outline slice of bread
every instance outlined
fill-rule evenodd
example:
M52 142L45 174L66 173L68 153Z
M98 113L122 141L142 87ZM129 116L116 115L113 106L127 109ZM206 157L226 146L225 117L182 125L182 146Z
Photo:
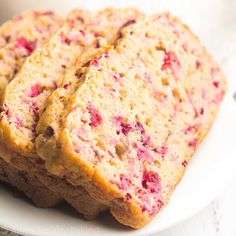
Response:
M44 44L58 29L64 20L56 13L51 11L45 10L38 11L33 10L24 13L20 16L15 17L13 20L7 22L0 27L0 94L7 83L13 78L24 61L36 48ZM9 164L0 157L0 180L8 183L18 188L19 190L24 192L26 196L30 198L35 205L39 207L51 207L56 205L63 200L60 196L47 188L37 179L37 177L27 171L22 171L18 170Z
M226 90L226 82L223 74L218 65L201 44L199 40L186 26L173 16L167 13L162 13L147 18L141 22L128 26L121 31L119 40L114 49L109 49L89 62L85 68L78 69L77 73L80 85L76 92L70 97L61 120L59 134L53 139L54 131L49 125L44 134L45 139L38 145L40 154L47 163L48 170L57 175L65 178L76 186L83 186L95 199L109 207L113 215L123 224L136 228L141 228L151 220L167 203L176 186L181 179L188 164L200 143L212 125Z
M100 211L105 209L105 206L93 200L87 193L83 188L79 187L74 188L72 185L65 181L49 175L44 168L44 162L37 156L35 146L36 130L36 126L41 113L45 107L47 98L58 86L65 73L80 59L84 58L83 54L87 54L87 50L96 51L96 48L102 46L106 41L113 43L119 35L117 33L120 27L130 21L143 16L139 11L132 9L107 9L92 15L79 13L78 17L72 17L65 24L51 39L46 45L38 50L27 59L26 62L12 82L6 87L3 93L2 102L3 110L6 108L12 110L5 116L3 111L1 119L2 140L3 140L0 151L4 148L13 156L18 157L7 159L11 164L22 170L29 169L38 174L37 176L44 184L60 194L67 201L87 218L94 218ZM19 126L15 123L18 119L23 120ZM71 14L78 14L77 10ZM9 120L9 114L12 120ZM62 189L61 185L65 186Z

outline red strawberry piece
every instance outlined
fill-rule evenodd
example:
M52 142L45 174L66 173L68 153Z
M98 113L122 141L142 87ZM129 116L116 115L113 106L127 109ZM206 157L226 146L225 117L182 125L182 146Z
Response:
M40 84L36 84L31 87L31 91L29 95L29 97L33 98L36 97L43 92L42 88Z
M30 54L35 50L36 46L36 41L31 41L31 42L26 40L24 37L21 37L17 40L16 45L17 47L21 47L24 48L27 52L27 54Z
M162 70L164 71L168 69L170 69L175 77L178 79L181 79L182 77L181 66L180 62L175 54L176 53L174 53L170 51L171 52L165 52L164 58L164 62L162 66Z
M188 145L191 147L195 148L197 146L198 142L198 138L195 138L189 142Z
M90 103L91 104L88 104L87 108L89 112L90 116L90 121L89 125L93 127L97 127L98 125L102 124L102 122L103 120L101 115L97 109Z
M145 162L149 162L153 161L153 158L150 152L146 147L142 146L139 148L135 148L137 149L136 152L137 150L137 155L139 159L145 161Z

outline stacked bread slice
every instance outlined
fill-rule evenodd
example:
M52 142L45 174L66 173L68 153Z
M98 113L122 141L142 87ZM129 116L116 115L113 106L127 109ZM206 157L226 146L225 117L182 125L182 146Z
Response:
M3 89L14 77L20 67L28 56L32 54L35 49L43 45L59 28L63 22L63 19L56 13L52 11L33 10L31 11L27 11L3 24L0 28L0 95ZM43 207L48 207L53 206L60 202L61 200L60 196L47 188L38 180L38 178L27 170L25 171L19 170L7 163L4 159L0 157L0 179L5 182L9 183L25 193L32 201L36 206Z
M2 110L0 124L1 135L0 154L4 160L18 170L32 174L45 186L68 202L88 219L94 218L102 211L108 208L118 221L133 228L141 228L157 215L160 210L167 204L172 193L182 177L189 162L213 123L226 90L226 84L224 76L218 65L187 26L169 13L161 13L145 17L136 9L106 9L95 13L79 10L73 11L64 24L50 40L28 57L15 78L4 88L1 100Z

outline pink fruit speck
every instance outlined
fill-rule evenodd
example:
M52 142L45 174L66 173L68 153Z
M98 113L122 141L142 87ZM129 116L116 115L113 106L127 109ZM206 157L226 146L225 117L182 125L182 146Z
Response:
M39 116L39 107L37 103L35 102L33 102L30 107L31 110L35 116L36 118L36 122L38 120Z
M187 43L185 43L182 45L182 49L183 48L185 52L188 52L188 47Z
M68 35L66 35L62 32L60 35L61 41L62 43L67 45L71 45L71 43L77 44L78 43L79 43L81 37L80 37L82 33L80 32L81 33L76 32L72 32Z
M117 72L113 74L113 78L117 81L118 81L125 75L122 73L117 73Z
M150 73L145 72L144 75L144 81L148 83L152 83L152 77Z
M213 67L215 68L211 68L211 76L212 78L216 77L219 72L220 71L218 67Z
M195 64L197 70L198 69L201 67L202 63L198 60L196 60L196 66Z
M203 100L207 99L207 93L205 89L202 89L201 96Z
M120 115L116 116L113 118L113 123L118 126L120 125L120 124L124 119L124 117Z
M64 33L61 33L60 38L61 38L61 42L64 44L70 45L71 44L71 40L66 36L65 37Z
M94 32L94 36L96 37L100 37L101 35L101 33L99 32Z
M94 154L97 159L100 159L100 156L98 151L96 150L94 150Z
M131 19L129 20L123 24L121 28L126 27L137 22L136 21L135 19Z
M20 37L17 41L16 43L16 47L20 47L24 48L27 52L27 54L31 54L33 52L36 47L36 41L31 41L33 42L27 41L24 37Z
M154 150L155 152L162 155L166 155L168 151L168 147L164 145L160 147L156 147Z
M124 117L120 116L116 116L115 118L114 116L113 122L117 127L118 125L119 130L116 131L118 131L117 134L120 134L120 130L124 135L128 135L128 133L132 130L132 126L129 124L124 122L125 118L124 120Z
M19 21L24 19L22 15L18 15L20 16L15 16L14 19L15 21Z
M32 132L34 138L36 134L37 123L34 123L31 127L31 130Z
M203 106L200 110L200 115L203 115L204 114L204 110Z
M151 189L151 192L160 192L161 188L161 184L160 183L161 181L159 175L156 173L151 171L149 172L145 170L143 174L142 183L143 188L147 189Z
M132 130L132 126L130 124L126 124L122 122L121 123L121 130L124 135L126 135Z
M95 67L99 67L100 65L99 61L96 59L95 59L91 61L91 65Z
M40 84L36 84L32 86L31 89L29 96L29 97L33 98L36 97L43 92L42 88Z
M146 147L142 146L140 148L136 148L138 158L143 161L148 162L154 161L153 160L153 158L150 152Z
M116 73L115 74L114 72L113 77L117 82L120 78L119 75Z
M216 94L215 98L213 100L214 103L218 104L223 100L225 93L224 89L223 91L222 89L220 92Z
M68 89L69 85L70 84L64 84L63 88L66 89Z
M143 174L142 180L142 184L143 190L138 192L138 196L139 198L142 202L141 208L143 212L147 211L150 215L156 215L159 210L163 205L163 198L162 193L161 180L158 174L154 172L150 171L149 172L145 170Z
M98 125L102 124L102 117L98 110L90 103L91 104L88 104L87 108L89 112L90 116L90 121L89 125L93 127L97 127Z
M80 153L80 149L77 147L74 148L75 153Z
M120 181L117 185L119 189L123 190L127 190L130 186L131 185L131 181L127 176L123 175L120 176Z
M132 199L132 197L130 193L127 193L126 196L127 201L128 200Z
M144 147L145 146L150 146L151 144L151 140L150 136L146 135L143 135L141 140Z
M219 81L213 81L213 84L215 88L218 88L219 86Z
M21 128L23 125L23 120L18 117L16 117L16 119L15 124L16 128Z
M70 43L78 44L81 43L82 45L82 41L80 40L84 39L80 36L84 36L85 32L83 30L79 30L79 32L75 31L72 31L68 36L68 37L70 41Z
M198 142L198 138L195 138L189 142L188 145L193 148L195 148L197 146Z
M110 56L110 52L106 52L104 56L104 57L108 59Z
M195 133L199 127L199 125L189 125L186 129L184 133L187 134L191 133Z
M141 122L137 121L136 123L136 127L140 132L141 134L145 134L145 130Z
M79 31L83 37L84 35L85 37L85 31L83 30L79 30Z
M165 70L170 69L175 77L179 79L183 78L182 77L181 66L180 62L175 54L176 53L170 52L165 52L164 58L164 62L162 66L162 70L164 71Z
M185 167L189 164L188 163L185 159L181 164Z
M148 207L147 205L143 205L142 208L142 212L148 211L146 212L148 212L150 216L155 216L158 212L159 210L163 205L164 204L162 200L158 199L156 203L156 206L150 206Z
M161 153L162 155L166 155L168 151L168 150L167 146L162 146L161 149Z
M11 115L8 107L6 104L3 104L3 112L7 117L9 119Z

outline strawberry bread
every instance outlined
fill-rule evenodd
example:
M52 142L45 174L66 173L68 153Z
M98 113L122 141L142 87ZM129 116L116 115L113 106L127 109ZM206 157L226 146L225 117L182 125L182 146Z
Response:
M2 137L2 142L1 149L11 154L12 157L17 156L16 158L6 158L12 165L22 170L30 169L32 172L37 173L37 177L47 186L60 194L67 201L87 218L92 218L107 207L93 200L83 188L79 187L74 187L65 180L51 175L45 170L43 160L38 157L35 147L36 130L36 126L41 113L45 107L47 98L59 85L61 79L69 68L73 66L79 58L87 58L83 55L89 50L95 51L107 42L105 41L113 42L115 38L120 36L117 33L119 28L131 20L142 16L142 14L136 10L128 9L121 10L115 9L107 9L90 16L89 12L75 11L71 12L78 17L70 17L64 25L51 39L45 46L37 50L28 59L12 82L7 85L3 93L2 102L2 109L0 125ZM19 125L18 119L21 121Z
M36 47L38 47L47 41L55 32L59 28L63 21L61 17L54 12L46 10L42 11L37 10L34 10L23 13L23 14L4 24L0 28L0 93L5 86L15 75L18 69L24 61L26 57L32 53ZM60 196L48 189L32 174L27 171L19 171L10 165L3 159L0 156L0 180L4 181L16 187L20 190L24 192L27 197L31 198L35 205L41 207L48 207L53 206L60 202L61 200Z
M188 164L202 140L212 125L226 90L226 84L224 76L217 64L190 29L173 16L167 13L160 13L139 22L126 27L120 32L120 38L115 47L100 53L82 68L77 68L77 77L80 82L78 88L69 99L59 123L59 132L54 139L55 124L50 125L45 129L44 138L38 141L38 153L45 160L48 171L65 178L75 186L83 186L93 198L109 207L111 212L120 223L135 228L141 228L151 220L167 203L176 186L181 179Z

